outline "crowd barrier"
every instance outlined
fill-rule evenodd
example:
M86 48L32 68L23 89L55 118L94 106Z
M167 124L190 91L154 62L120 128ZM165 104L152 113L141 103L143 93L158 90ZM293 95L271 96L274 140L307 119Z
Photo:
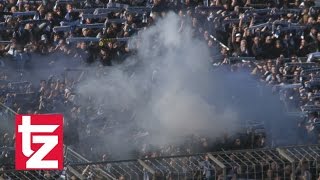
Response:
M306 145L304 146L299 146L283 147L268 149L246 150L208 153L191 155L164 157L116 161L96 162L70 163L69 166L75 169L81 169L90 168L95 171L90 174L100 174L93 179L116 179L123 177L126 179L155 179L167 179L171 178L176 180L183 179L208 179L217 180L230 179L235 176L238 179L269 179L277 177L281 179L294 179L304 175L304 173L309 173L311 179L316 179L320 169L319 163L320 155L320 145ZM102 178L100 173L93 168L98 167L109 175L107 177Z

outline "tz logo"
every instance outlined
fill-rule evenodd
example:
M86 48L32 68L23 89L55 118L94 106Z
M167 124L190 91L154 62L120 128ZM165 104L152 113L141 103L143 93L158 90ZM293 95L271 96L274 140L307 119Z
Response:
M17 115L16 120L16 170L34 170L38 169L59 170L63 169L63 132L62 128L63 124L63 119L62 115Z

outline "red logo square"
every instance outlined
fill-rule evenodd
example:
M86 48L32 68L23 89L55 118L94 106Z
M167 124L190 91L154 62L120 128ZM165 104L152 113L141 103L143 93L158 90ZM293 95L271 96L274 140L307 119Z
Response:
M59 114L41 115L16 115L16 127L15 136L16 134L15 162L16 170L63 170L63 115Z

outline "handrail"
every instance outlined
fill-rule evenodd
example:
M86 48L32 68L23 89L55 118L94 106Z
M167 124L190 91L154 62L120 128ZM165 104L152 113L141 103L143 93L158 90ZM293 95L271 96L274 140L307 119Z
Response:
M1 106L6 109L10 111L12 113L16 115L17 115L17 113L9 107L0 102L0 106Z
M279 148L283 149L290 148L299 147L297 148L310 147L319 147L320 145L318 144L312 144L308 145L301 145L283 146L275 148L271 148L251 149L234 150L226 151L211 152L201 153L189 154L170 156L166 156L150 158L140 158L139 160L146 161L149 160L165 159L176 158L190 157L197 156L204 156L208 154L209 153L212 155L219 155L233 153L241 153L265 151L275 150L275 151ZM72 166L79 166L92 165L107 164L118 163L133 162L137 162L138 160L138 159L127 159L125 160L120 160L104 161L100 161L84 163L68 163Z

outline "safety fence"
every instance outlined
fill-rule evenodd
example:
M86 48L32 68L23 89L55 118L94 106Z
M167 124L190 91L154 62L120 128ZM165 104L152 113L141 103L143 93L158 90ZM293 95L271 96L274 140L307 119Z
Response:
M247 150L208 153L202 154L179 156L164 157L141 159L118 161L98 162L76 163L70 163L69 166L75 169L86 169L86 174L90 174L90 178L97 179L118 179L122 178L127 179L178 179L213 179L218 180L235 178L238 179L292 179L301 178L316 179L320 169L319 163L320 157L320 145L306 145L304 146L296 146L267 149Z
M91 162L87 160L68 147L65 148L65 162L66 177L70 177L74 176L78 179L121 179L119 178L140 180L155 179L211 179L218 180L235 178L238 179L268 179L272 178L287 179L305 178L312 179L316 179L320 169L319 163L320 157L320 145L306 145L304 146L298 146L284 147L272 149L244 150L239 151L217 152L201 154L152 158L117 161ZM26 171L0 170L0 179L31 179L42 179L50 177L56 177L56 179L65 179L64 171Z

